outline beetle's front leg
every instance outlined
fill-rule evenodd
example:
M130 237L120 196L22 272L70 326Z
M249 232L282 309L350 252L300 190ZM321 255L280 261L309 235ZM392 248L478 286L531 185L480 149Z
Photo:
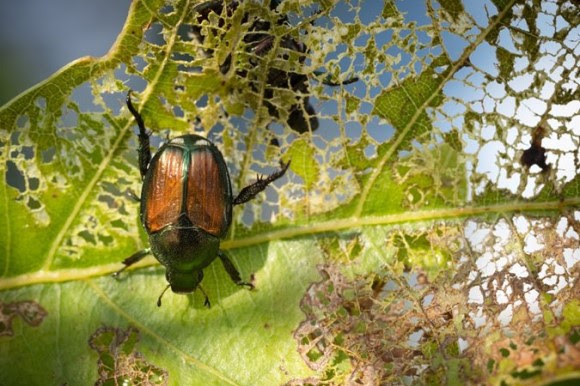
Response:
M139 147L138 151L139 157L139 166L142 179L144 178L148 168L149 163L151 159L150 142L149 138L151 134L147 132L142 118L138 111L134 107L131 100L131 95L132 91L130 89L127 94L126 103L129 110L134 117L139 127L139 132L138 136L139 140Z
M143 258L151 253L151 250L148 248L142 250L135 253L122 261L122 262L125 266L123 268L116 272L111 275L116 278L117 278L121 272L122 272L130 266L134 264L143 259Z
M241 286L246 286L250 288L250 289L254 289L254 285L250 283L244 282L242 280L240 274L231 261L222 251L218 251L218 255L223 264L226 271L234 283Z
M242 189L238 196L233 200L233 204L236 205L242 204L252 199L259 193L265 189L270 183L283 176L287 170L290 164L289 160L285 165L281 160L281 169L271 174L265 178L259 176L256 182Z

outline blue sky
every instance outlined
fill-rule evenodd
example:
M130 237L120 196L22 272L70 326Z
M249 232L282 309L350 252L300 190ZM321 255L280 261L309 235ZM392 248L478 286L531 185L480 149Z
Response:
M0 106L26 89L41 81L60 68L73 60L86 55L100 56L106 53L121 30L127 14L130 0L50 0L25 0L21 1L0 1L0 69Z

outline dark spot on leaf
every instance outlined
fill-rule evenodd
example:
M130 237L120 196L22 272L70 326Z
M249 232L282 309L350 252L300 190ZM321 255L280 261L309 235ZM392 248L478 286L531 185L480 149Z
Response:
M495 361L493 359L489 359L487 363L487 368L489 373L492 373L495 365Z
M536 367L540 367L544 366L544 364L543 360L540 358L537 359L531 364Z
M0 302L0 336L13 336L12 323L13 319L17 316L20 316L23 321L29 325L35 327L41 324L44 319L48 314L47 311L36 302L32 301L18 301L20 302L4 303Z
M386 284L384 280L377 275L374 279L371 287L373 291L373 296L376 297L379 295L383 288L385 284Z
M572 330L569 336L570 342L575 345L579 342L580 342L580 328L578 328Z
M511 373L511 374L514 378L527 379L537 376L541 374L541 370L529 371L526 369L522 370L524 371L516 371Z
M121 385L125 384L148 385L167 385L169 376L167 371L151 364L141 354L134 349L140 339L140 332L135 328L130 326L126 330L110 327L102 327L96 330L89 339L88 343L91 348L96 351L99 356L97 374L98 372L98 378L95 385Z

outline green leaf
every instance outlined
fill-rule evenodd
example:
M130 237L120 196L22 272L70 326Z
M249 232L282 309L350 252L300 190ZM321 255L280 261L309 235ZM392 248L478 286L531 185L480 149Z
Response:
M575 286L579 257L578 97L576 40L578 19L568 3L493 1L479 15L463 1L427 2L421 14L409 12L404 4L390 0L371 5L357 1L323 3L286 0L271 9L268 2L241 2L237 8L196 18L193 1L134 0L119 38L103 58L79 58L0 108L0 373L3 384L243 384L466 384L544 382L574 376L580 307ZM125 192L140 190L135 122L124 104L129 87L135 88L131 99L142 115L154 149L168 137L195 133L212 139L224 154L235 194L254 181L255 175L272 173L281 160L291 160L290 170L251 202L234 208L232 225L221 245L243 277L257 288L251 291L235 285L221 264L215 261L204 269L203 289L183 296L168 291L159 309L155 302L166 286L165 269L150 255L115 279L109 276L123 267L122 260L150 244L140 222L139 207ZM323 85L319 79L346 80L356 77L360 80L332 87ZM459 35L466 43L459 51L447 38ZM87 105L74 98L79 93L92 96ZM204 290L213 306L204 307Z

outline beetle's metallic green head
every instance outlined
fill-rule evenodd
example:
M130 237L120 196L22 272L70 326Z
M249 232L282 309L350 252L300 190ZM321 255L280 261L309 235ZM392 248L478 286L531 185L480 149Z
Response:
M193 292L199 285L203 278L203 274L202 270L185 272L178 271L167 269L166 276L171 288L174 293L184 294Z

